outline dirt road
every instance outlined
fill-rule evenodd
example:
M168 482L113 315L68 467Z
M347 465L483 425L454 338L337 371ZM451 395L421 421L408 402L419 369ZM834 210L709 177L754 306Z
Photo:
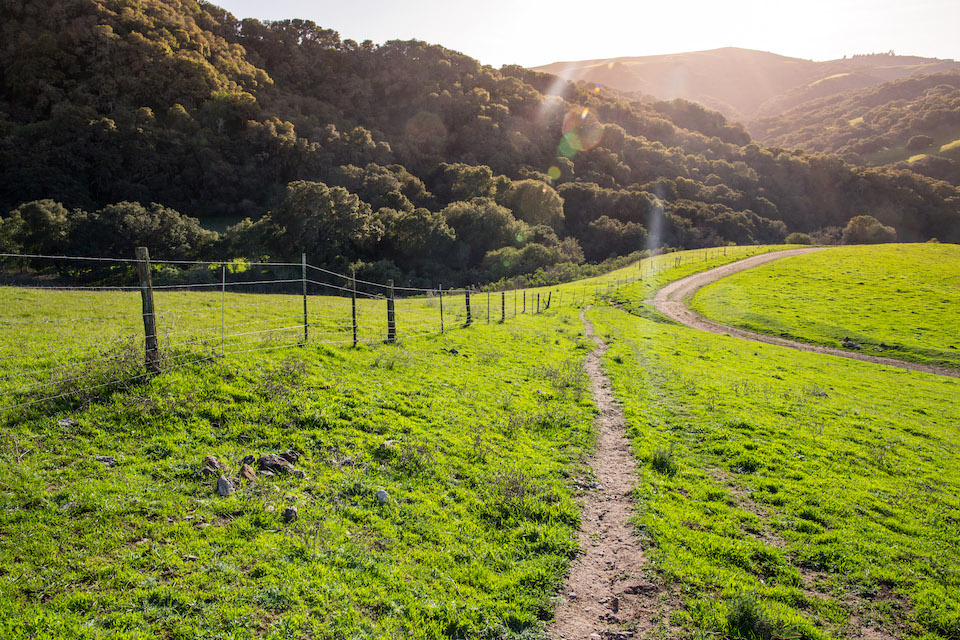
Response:
M730 275L771 261L821 250L823 248L806 248L775 252L756 256L726 265L676 281L659 290L651 303L663 314L689 327L720 334L727 334L744 339L778 345L812 352L832 355L901 368L960 378L960 372L950 368L919 364L830 347L809 344L751 332L717 323L705 318L689 308L687 303L697 290Z

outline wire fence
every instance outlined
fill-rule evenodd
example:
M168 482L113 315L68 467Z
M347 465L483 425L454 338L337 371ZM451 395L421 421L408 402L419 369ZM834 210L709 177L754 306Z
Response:
M0 415L63 399L82 404L155 375L237 355L312 344L345 347L436 336L475 324L506 323L522 314L535 315L551 307L578 307L593 303L617 289L685 262L671 253L643 260L637 267L584 281L551 287L482 292L469 288L454 289L405 287L355 278L301 261L240 264L230 261L218 262L150 260L145 249L140 259L0 253L0 331ZM83 286L43 275L52 270L65 274L92 264L95 268L114 267L98 274L111 283ZM40 273L26 266L39 262L45 267ZM153 275L164 277L159 284L152 283Z

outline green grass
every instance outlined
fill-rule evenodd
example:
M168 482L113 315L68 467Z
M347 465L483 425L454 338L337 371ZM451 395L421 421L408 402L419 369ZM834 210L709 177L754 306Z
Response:
M0 637L235 638L534 637L552 614L551 598L577 548L578 511L572 499L576 480L587 472L580 461L591 445L592 406L580 366L588 345L578 323L525 315L507 325L483 324L439 338L344 350L315 345L263 354L246 354L178 369L89 401L81 410L72 399L5 416L0 431ZM300 451L305 478L281 477L244 485L224 499L199 472L206 454L227 462L235 475L240 458L288 449ZM285 525L278 514L290 504L299 507L300 520ZM120 464L110 469L93 459L98 455L116 456ZM382 487L390 501L380 506L374 495ZM57 424L63 416L77 420L76 426Z
M960 272L956 267L960 258L960 245L919 244L845 247L792 257L733 275L703 289L694 296L692 306L700 313L719 322L749 330L838 348L845 337L861 344L863 352L929 364L960 367L960 316L956 313L960 300Z
M611 347L603 362L624 409L634 450L641 465L636 496L636 521L657 574L679 591L681 602L670 619L694 637L697 633L732 638L813 638L860 637L864 628L880 629L890 637L955 638L960 634L960 470L960 381L714 335L601 307L588 314ZM663 473L665 452L670 452L677 472Z

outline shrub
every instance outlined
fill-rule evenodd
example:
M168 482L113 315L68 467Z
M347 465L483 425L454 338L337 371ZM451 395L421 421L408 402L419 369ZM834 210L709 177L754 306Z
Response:
M785 244L799 244L808 245L812 244L811 236L805 233L794 232L786 236L785 240Z
M851 219L843 231L842 238L842 244L872 244L892 242L896 242L896 231L891 227L884 225L872 216L862 215Z
M668 449L660 448L655 450L650 460L651 467L656 471L664 475L673 476L678 472L679 466L674 457L673 446Z

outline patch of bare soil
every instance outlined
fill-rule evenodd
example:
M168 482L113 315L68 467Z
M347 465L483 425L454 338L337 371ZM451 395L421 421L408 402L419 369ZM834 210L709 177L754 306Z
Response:
M944 367L926 365L799 342L747 331L713 322L696 313L687 306L687 301L701 288L735 273L778 259L823 250L822 248L806 248L780 251L756 256L729 264L676 281L659 290L651 302L661 313L689 327L720 334L727 334L744 339L813 352L837 356L901 368L960 378L960 371Z
M613 395L610 382L602 370L601 357L608 350L603 340L594 334L593 327L581 311L580 318L585 323L586 335L598 345L586 358L585 369L591 380L593 397L600 414L597 418L598 444L590 463L598 483L582 497L582 523L579 535L581 554L572 564L550 631L551 637L560 640L580 640L612 638L640 638L648 631L664 624L671 596L647 575L650 567L629 521L634 511L629 493L636 484L636 467L626 435L623 411Z

